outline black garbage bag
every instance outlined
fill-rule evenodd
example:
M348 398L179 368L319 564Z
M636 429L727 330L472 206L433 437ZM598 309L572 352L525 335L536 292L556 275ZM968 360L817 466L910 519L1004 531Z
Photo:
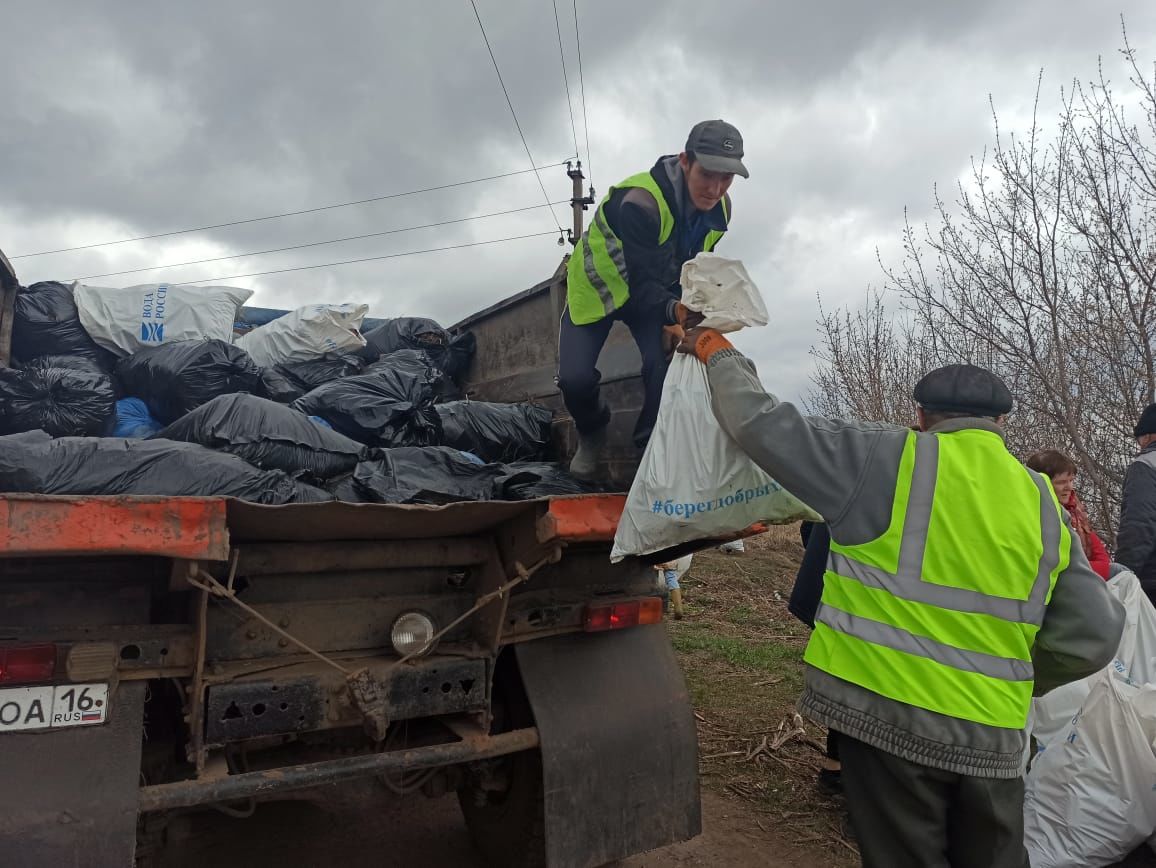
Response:
M475 401L457 401L438 405L436 409L441 418L444 434L442 444L475 454L487 461L509 461L543 458L549 444L552 413L548 409L530 404L503 404Z
M353 481L353 471L327 481L324 487L338 501L354 503L369 503L374 502L368 493L364 493Z
M59 368L35 368L24 370L0 368L0 434L10 434L41 429L54 437L75 436L97 436L109 432L115 423L116 401L111 381L107 374Z
M232 394L214 398L165 428L150 438L196 443L202 446L236 455L258 468L302 475L311 480L323 481L352 470L366 450L364 446L284 405L248 394Z
M333 381L362 373L366 361L357 355L342 353L327 353L320 358L299 362L281 364L274 366L274 370L283 377L293 386L301 390L303 394Z
M460 383L467 373L477 349L477 341L474 333L466 331L452 337L447 348L443 367L447 375L456 382Z
M496 480L494 499L520 501L543 497L594 493L598 491L597 487L571 476L563 465L553 462L516 462L506 466L506 473Z
M366 374L379 372L400 371L422 378L430 388L435 398L441 395L446 378L442 370L425 350L405 349L382 356L376 361L368 365L364 370Z
M14 358L26 362L43 355L73 356L85 357L100 365L106 365L106 357L82 326L71 289L65 284L55 281L44 281L18 290L15 300L11 350Z
M142 398L156 419L166 424L173 422L197 407L220 395L242 392L257 392L261 370L243 349L218 339L180 341L143 349L123 359L117 364L115 376L122 395Z
M195 444L160 440L140 440L117 438L51 438L25 434L0 438L0 491L42 494L83 495L228 496L264 504L322 502L334 499L328 492L303 483L280 471L261 471L236 456L215 452Z
M460 451L447 447L401 447L376 451L358 464L349 480L339 480L333 491L341 499L351 499L355 494L362 502L440 504L461 501L481 501L493 499L496 481L507 471L501 464L479 464L465 456Z
M61 355L48 354L35 357L19 365L24 370L37 370L58 369L78 371L88 373L107 376L109 371L100 361L90 356L78 355Z
M274 367L261 368L261 374L257 392L260 396L282 404L288 404L305 394L307 390L298 387Z
M437 365L443 365L449 341L449 334L434 320L425 318L401 317L387 320L363 335L368 344L357 352L364 359L372 361L383 355L387 355L403 349L417 349L426 351Z
M291 404L291 408L307 415L316 415L330 423L335 430L363 444L384 447L437 445L441 442L442 432L440 418L432 405L435 393L427 378L419 372L397 368L383 368L374 372L338 380L315 389Z

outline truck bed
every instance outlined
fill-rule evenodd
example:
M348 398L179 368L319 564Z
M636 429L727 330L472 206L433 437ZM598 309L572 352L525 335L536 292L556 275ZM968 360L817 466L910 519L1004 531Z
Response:
M231 544L243 542L314 542L360 540L432 539L483 533L521 516L533 519L540 542L610 542L626 499L620 494L575 495L516 502L467 502L436 506L419 505L330 503L266 506L228 498L117 496L61 496L0 494L0 557L112 555L137 555L213 561L226 561Z

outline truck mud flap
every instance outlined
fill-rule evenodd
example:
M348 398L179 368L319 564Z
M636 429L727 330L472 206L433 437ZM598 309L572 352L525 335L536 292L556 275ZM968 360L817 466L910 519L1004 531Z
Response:
M143 711L146 683L138 681L119 684L113 695L108 723L98 726L85 726L41 732L0 733L0 864L33 868L58 868L62 866L132 866L135 852Z
M543 768L547 864L552 868L589 868L694 837L701 832L697 736L692 708L684 679L663 625L607 633L559 636L516 645L516 654L524 686L539 730Z

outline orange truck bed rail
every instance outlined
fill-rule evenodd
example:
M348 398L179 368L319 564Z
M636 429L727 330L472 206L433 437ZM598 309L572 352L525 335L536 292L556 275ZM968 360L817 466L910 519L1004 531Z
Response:
M0 556L148 555L186 559L223 560L228 559L229 537L226 522L226 501L222 499L143 497L81 497L21 495L0 496Z
M624 495L581 495L520 502L468 502L437 506L332 503L265 506L223 498L121 496L52 496L9 494L0 496L0 557L143 555L195 560L227 561L231 543L258 540L318 540L428 538L484 532L521 515L535 518L539 540L584 543L611 542L625 503Z

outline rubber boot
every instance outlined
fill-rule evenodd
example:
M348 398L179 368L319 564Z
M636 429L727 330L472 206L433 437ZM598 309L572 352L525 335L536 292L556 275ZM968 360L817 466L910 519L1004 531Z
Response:
M670 589L670 602L673 612L675 620L682 620L684 616L682 594L681 589Z
M575 477L582 480L592 480L596 477L599 463L607 441L607 428L603 427L597 431L586 434L579 434L579 443L577 451L570 464L570 473Z

